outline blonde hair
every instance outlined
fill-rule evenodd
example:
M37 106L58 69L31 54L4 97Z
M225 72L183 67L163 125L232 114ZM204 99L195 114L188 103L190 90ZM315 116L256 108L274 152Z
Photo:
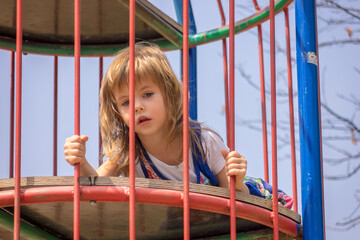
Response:
M129 129L119 114L113 90L118 89L122 86L129 84L129 48L125 48L117 53L114 59L110 65L103 79L100 94L100 113L99 111L101 132L103 144L103 152L108 158L113 167L116 167L117 172L127 176L129 163ZM148 43L137 43L135 46L135 84L143 79L151 79L160 88L164 101L167 113L167 126L169 130L166 142L170 143L178 137L182 135L183 118L182 87L176 76L171 68L167 58L158 46ZM190 139L194 139L198 146L203 157L204 155L200 145L200 141L195 135L195 128L189 127ZM136 159L140 154L140 140L136 136L135 151ZM196 147L190 142L190 148Z

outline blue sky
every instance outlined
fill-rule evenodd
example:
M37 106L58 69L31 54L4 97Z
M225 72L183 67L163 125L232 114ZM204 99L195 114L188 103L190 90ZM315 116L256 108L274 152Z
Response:
M22 176L50 176L52 172L52 141L53 57L28 54L23 56L22 143ZM220 41L197 47L198 61L198 112L199 120L209 125L226 138L225 119L223 112L224 100L222 58L222 45ZM348 47L329 48L319 51L321 76L322 98L335 109L345 116L351 116L353 110L349 104L338 99L339 93L348 96L359 92L360 82L353 81L360 76L353 73L354 65L358 67L359 47ZM98 164L98 58L81 58L81 133L89 136L87 147L87 159L95 168ZM59 57L58 138L58 175L73 175L73 168L64 161L63 144L65 139L73 134L74 120L73 94L74 90L74 59L69 57ZM338 239L342 237L351 239L360 234L359 225L349 231L339 231L335 224L350 215L358 204L354 195L355 178L344 181L325 181L325 196L327 239ZM9 100L10 52L0 49L0 148L3 158L0 170L0 178L8 178L9 140ZM261 132L253 130L240 123L236 125L236 149L248 159L248 175L263 177L263 161ZM236 88L235 92L236 98L235 109L239 119L254 122L261 119L260 92L247 83L236 69L235 74ZM258 54L256 29L235 36L235 64L243 67L255 84L259 86ZM192 2L198 33L218 27L221 23L216 1L197 0ZM292 191L290 174L291 168L289 155L290 147L279 143L279 187L291 195ZM278 53L276 61L278 70L278 91L286 91L286 80L280 77L282 71L286 69L285 55ZM150 2L176 20L175 10L172 1L151 0ZM276 17L276 37L285 49L284 17L283 13ZM288 107L284 97L278 97L278 121L288 121ZM180 51L166 53L176 74L180 79ZM295 57L294 11L292 3L290 13L292 56ZM346 33L339 30L329 31L320 33L324 39L333 39ZM346 170L350 167L346 165L336 167L325 165L324 173L329 174ZM301 211L300 194L300 155L297 147L298 186L300 211ZM265 53L267 90L269 90L269 55ZM244 10L237 8L235 17L237 21L246 16ZM296 93L296 67L293 67L293 86ZM326 148L324 158L337 154ZM104 70L109 65L112 57L104 58ZM268 122L270 120L270 97L267 101ZM269 33L268 23L263 23L264 35ZM298 122L297 101L295 97L295 121ZM227 1L222 1L227 16ZM269 142L269 156L271 156L271 146ZM270 48L265 44L265 51ZM348 148L346 144L340 147ZM355 121L360 117L354 116Z

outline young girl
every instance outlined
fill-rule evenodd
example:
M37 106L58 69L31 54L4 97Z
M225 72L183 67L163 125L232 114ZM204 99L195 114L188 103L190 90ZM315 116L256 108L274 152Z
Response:
M135 151L136 157L135 176L168 180L182 181L183 174L182 159L182 138L183 124L182 87L171 68L167 58L157 46L143 43L135 45L135 122L136 144ZM130 116L129 103L129 49L127 48L118 53L109 67L103 80L100 92L100 121L104 153L107 158L105 162L96 170L88 163L85 157L87 136L73 136L67 139L64 146L65 158L68 163L72 165L79 163L81 175L118 176L128 176L129 166L129 120ZM189 174L190 182L225 187L229 187L230 176L236 176L235 186L238 191L249 193L249 188L252 194L263 195L252 179L246 178L247 162L245 158L236 151L229 152L222 140L215 132L195 121L190 120L189 133Z

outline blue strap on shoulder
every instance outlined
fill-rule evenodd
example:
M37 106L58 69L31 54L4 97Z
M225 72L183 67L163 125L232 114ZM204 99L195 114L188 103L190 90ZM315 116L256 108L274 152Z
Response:
M139 140L140 144L140 147L143 154L145 158L145 161L148 161L152 168L159 177L163 180L169 180L164 176L163 176L159 170L156 167L153 163L150 157L147 152ZM141 159L140 161L141 167L143 172L145 176L145 178L149 178L149 176L144 163Z
M218 186L219 184L217 179L210 169L206 161L203 161L202 156L200 151L201 150L196 147L195 148L192 154L193 158L194 165L197 178L197 183L200 183L200 172L208 178L212 186ZM140 142L140 147L143 154L145 158L144 161L146 161L150 164L152 168L159 177L164 180L168 180L156 167L153 163L147 152ZM149 179L149 176L144 163L140 160L141 167L145 177ZM202 147L201 138L201 129L196 129L195 132L196 136L199 141L200 146ZM191 127L200 126L199 124L191 123L190 125ZM194 140L192 140L194 145L192 146L197 146Z
M216 177L212 172L209 167L207 163L207 161L203 161L201 153L199 148L196 147L197 146L194 139L193 141L192 139L193 146L195 146L195 148L193 151L193 157L194 165L197 176L197 181L199 184L200 180L200 172L204 174L209 180L212 186L217 186L220 184L219 183ZM200 128L195 130L195 133L201 147L202 147L201 134L201 130ZM200 125L196 123L190 123L190 125L193 129L195 127L199 127Z

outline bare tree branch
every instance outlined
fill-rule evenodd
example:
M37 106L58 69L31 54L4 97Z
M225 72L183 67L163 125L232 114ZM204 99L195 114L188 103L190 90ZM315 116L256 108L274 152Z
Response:
M338 8L338 7L334 5L335 6L328 5L324 3L317 3L317 5L316 3L317 7L325 8L335 10L339 9ZM354 8L348 7L350 8L346 8L348 11L353 12L360 13L360 9Z
M337 8L337 10L339 9L343 11L349 15L359 20L360 20L360 16L358 16L352 13L352 9L351 11L349 8L341 6L341 5L331 0L324 0L327 2L331 4Z
M322 140L324 156L324 162L328 165L342 170L331 174L325 175L325 180L345 180L359 176L360 170L360 127L359 123L360 105L360 101L358 95L352 94L344 94L336 96L347 103L346 107L352 110L351 114L344 115L337 109L333 105L329 105L326 99L326 81L330 76L326 75L327 66L323 66L321 73L321 89L322 97L321 101L322 113ZM340 1L332 0L319 0L316 4L318 8L318 32L320 41L318 46L320 49L337 48L345 46L356 46L360 44L360 9L357 1L345 0ZM285 148L289 145L289 122L286 117L282 116L278 118L277 126L278 128L278 154L284 159L289 159L289 148ZM360 224L360 190L358 190L357 203L353 212L347 217L341 221L337 221L336 226L327 226L328 229L340 231L346 231ZM244 66L238 65L237 69L248 84L258 91L260 91L260 83L247 73ZM262 126L260 120L237 119L236 124L258 131L262 131ZM268 44L269 46L269 34L263 29L263 34L264 52L269 53ZM276 87L283 90L278 92L279 99L286 99L288 96L285 85ZM279 40L275 42L276 49L276 53L286 55L286 50L283 45L279 44ZM277 73L281 80L287 79L283 75L286 68L282 67ZM241 12L245 9L254 12L253 6L249 3L246 8L240 7ZM354 73L360 74L360 68L353 63ZM249 33L256 35L257 31L253 30ZM266 97L269 97L270 91L266 91ZM268 5L264 0L261 5ZM300 144L296 141L296 148ZM292 62L297 61L292 57ZM357 82L360 78L354 78ZM270 89L267 85L266 89Z
M335 225L340 226L346 226L346 228L344 229L349 230L354 227L358 225L359 223L360 225L360 216L357 216L356 218L343 222L339 222Z
M360 129L354 124L355 123L343 117L336 113L331 109L330 108L330 107L325 104L322 103L321 106L325 109L332 115L336 118L344 122L345 122L351 126L351 129L353 129L359 133L360 133Z
M337 147L338 146L330 143L332 142L337 143L340 141L351 141L355 144L360 141L359 127L354 123L354 117L350 119L343 117L330 108L327 104L321 103L322 107L327 111L323 114L322 123L323 134L327 134L325 130L329 130L331 135L323 136L323 145L326 146L340 154L340 155L337 159L324 158L324 161L330 164L341 164L348 161L358 159L359 155L348 152L341 148ZM282 134L278 134L279 142L279 151L290 144L287 134L289 131L289 121L287 120L283 121L279 119L277 125L278 130ZM249 128L250 129L258 131L262 131L261 120L248 120L237 118L236 119L236 125ZM260 92L260 87L253 82L251 75L247 73L244 67L240 63L237 68L243 78L254 88ZM350 97L342 97L345 101L352 103L355 108L359 106L358 101L354 96L350 95ZM356 174L349 171L345 174L340 176L329 176L329 179L349 178ZM283 91L276 94L283 97L288 97L288 94ZM266 95L270 95L270 91L266 91Z
M318 44L319 48L322 47L327 47L336 45L353 44L357 45L360 44L360 39L349 39L347 40L334 40L326 42L320 43Z
M332 180L340 180L347 179L351 177L356 174L359 171L360 167L360 163L358 166L351 171L344 175L340 176L324 176L325 179Z
M354 227L360 223L360 216L359 214L355 215L360 209L360 190L356 190L355 194L354 194L357 201L357 205L350 215L344 219L346 219L346 220L341 222L337 222L336 225L341 227L346 230L348 230Z

